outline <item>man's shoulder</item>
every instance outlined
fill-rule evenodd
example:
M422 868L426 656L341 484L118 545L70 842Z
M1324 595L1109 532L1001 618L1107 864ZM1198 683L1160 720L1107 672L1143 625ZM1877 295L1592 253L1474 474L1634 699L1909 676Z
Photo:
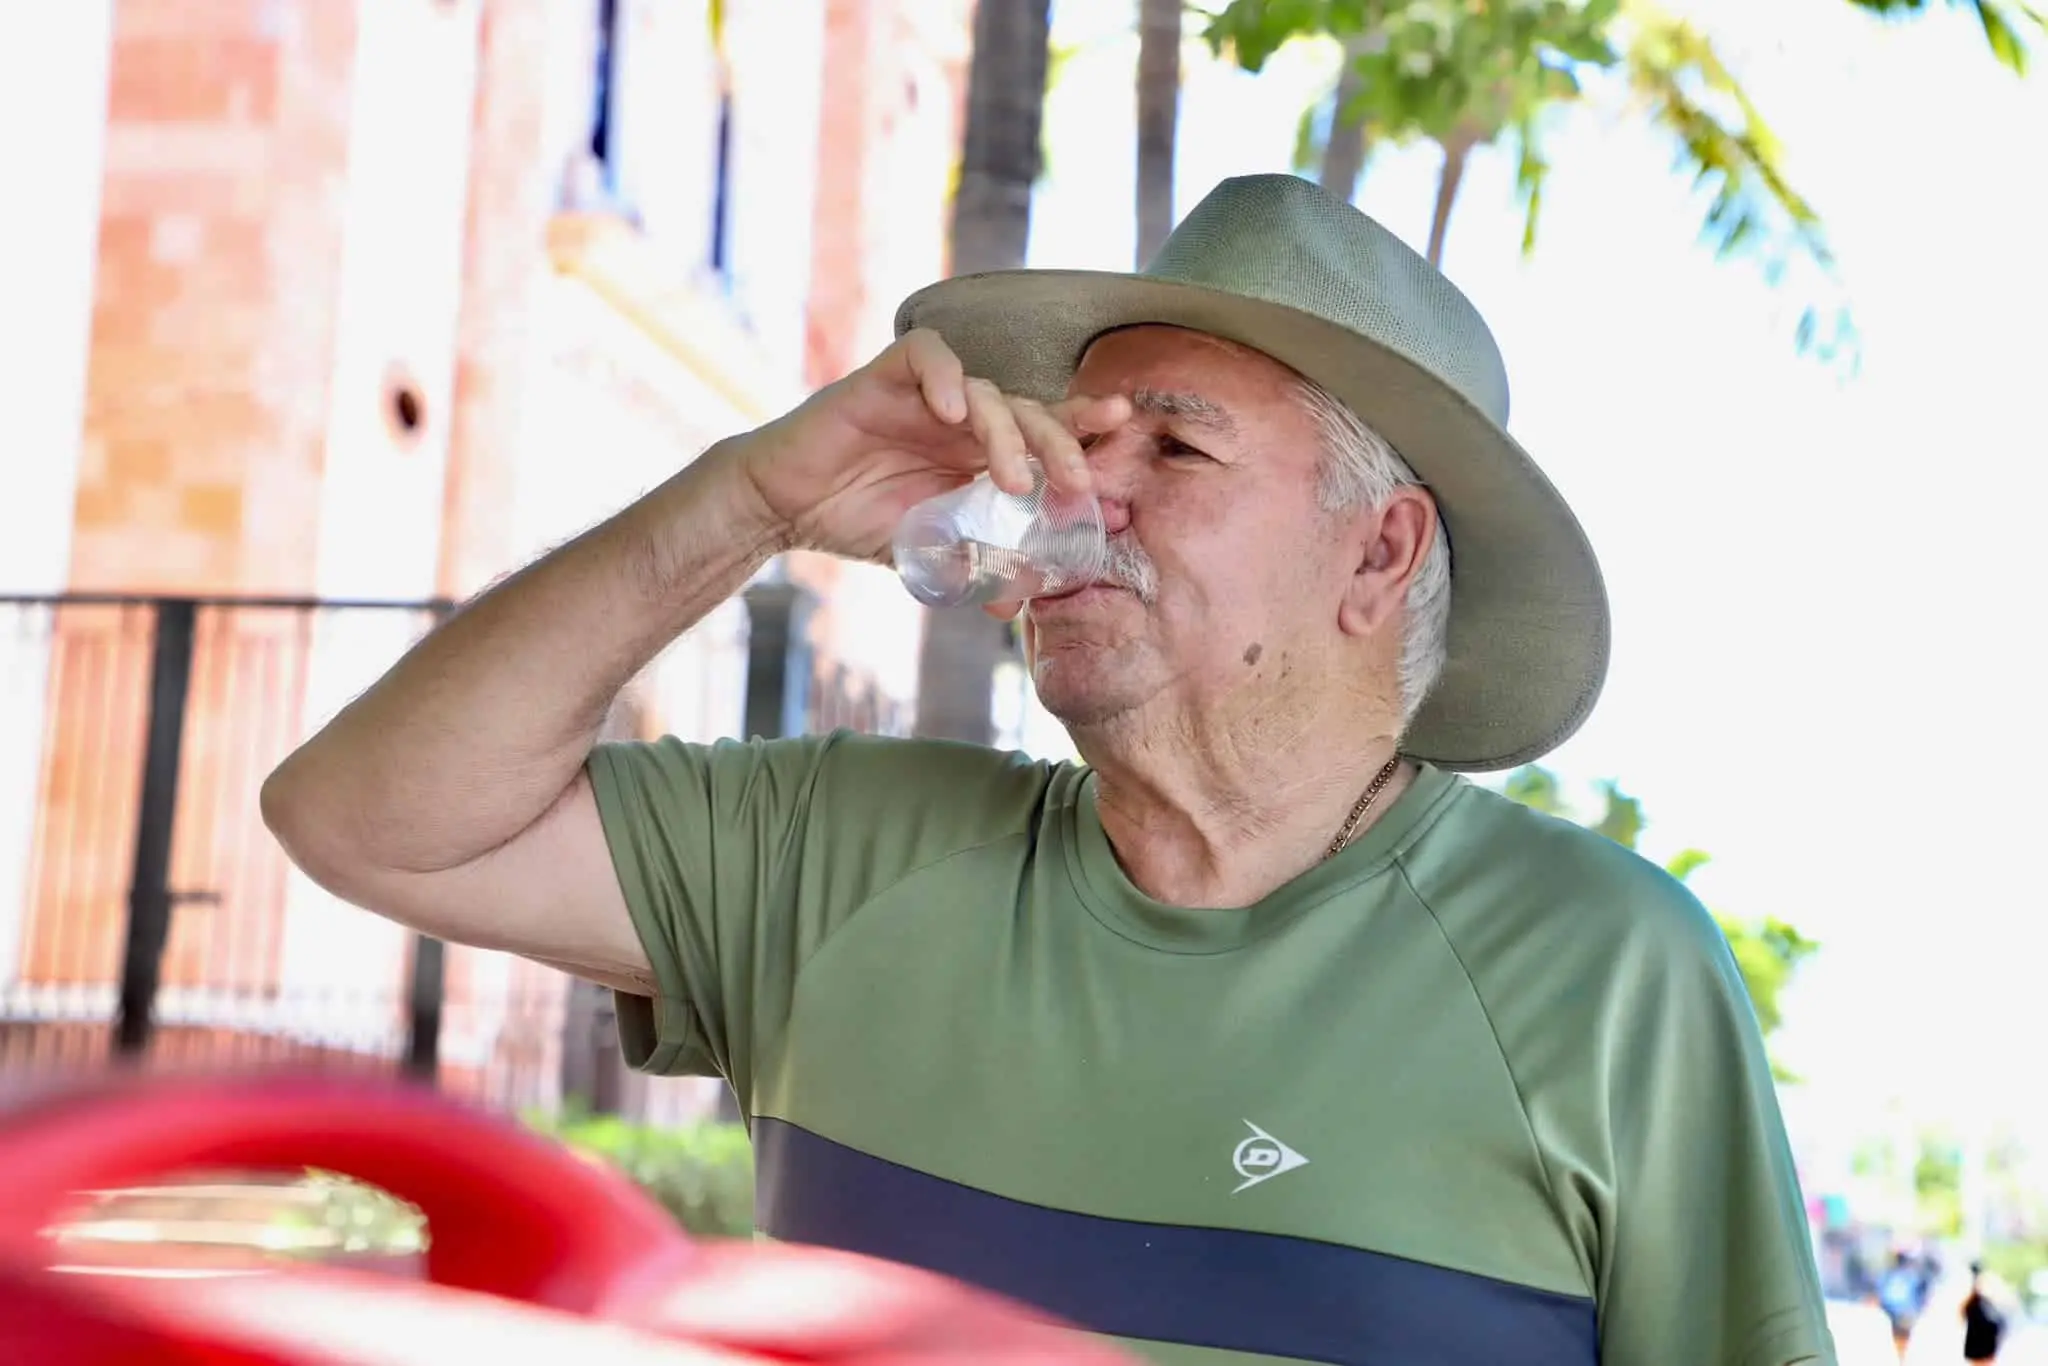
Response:
M719 740L711 746L718 762L748 769L762 781L799 784L807 791L807 819L813 831L826 837L871 831L879 827L921 832L927 840L974 842L1023 832L1035 822L1048 800L1058 800L1079 778L1076 766L976 744L929 738L887 736L841 729L817 734L773 739Z
M854 784L875 786L874 796L972 806L1008 806L1020 801L1035 802L1052 782L1073 770L1073 765L973 743L918 737L905 737L839 730L820 735L763 743L803 745L813 750L821 779L842 787Z
M872 777L902 778L917 786L958 782L997 783L1041 782L1057 771L1074 767L1066 762L1045 760L1016 751L952 740L898 736L840 728L833 730L770 738L725 736L707 741L692 741L670 734L649 742L608 742L600 749L650 748L696 752L723 766L742 766L821 774L841 772Z
M930 868L967 852L1012 846L1032 854L1042 822L1069 807L1079 787L1077 767L970 744L839 731L791 737L688 741L676 736L604 744L594 748L589 766L601 822L617 861L701 884L685 891L703 900L717 893L746 904L781 895L814 907L843 911L915 870Z
M1466 920L1485 920L1484 932L1520 939L1531 935L1554 953L1615 963L1648 957L1669 966L1706 963L1727 953L1725 939L1712 915L1678 876L1597 831L1535 809L1489 789L1467 782L1434 834L1409 855L1410 877L1434 910Z

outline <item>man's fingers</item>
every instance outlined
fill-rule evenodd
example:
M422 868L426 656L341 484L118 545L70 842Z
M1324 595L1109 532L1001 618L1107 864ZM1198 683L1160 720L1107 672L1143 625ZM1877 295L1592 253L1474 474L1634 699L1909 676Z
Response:
M1069 398L1053 405L1049 410L1073 431L1085 435L1105 434L1128 423L1135 414L1129 399L1121 395L1094 396L1082 395Z
M942 421L955 425L970 417L963 365L937 332L927 329L913 329L902 338L903 355L930 411Z
M1052 486L1069 493L1084 494L1092 490L1092 476L1081 446L1067 424L1043 406L1029 400L1015 399L1011 405L1024 438L1030 449L1045 469Z
M1003 491L1020 496L1029 493L1034 483L1029 460L1028 445L1012 405L991 382L977 378L966 380L966 397L971 427L985 454L990 478Z
M991 480L1008 494L1027 495L1035 482L1031 464L1034 457L1053 485L1063 491L1078 494L1092 490L1092 476L1077 435L1093 435L1115 429L1131 418L1130 402L1120 395L1076 397L1051 406L1003 394L990 380L966 376L960 359L935 331L915 328L900 340L902 357L930 412L949 425L965 423L981 448Z

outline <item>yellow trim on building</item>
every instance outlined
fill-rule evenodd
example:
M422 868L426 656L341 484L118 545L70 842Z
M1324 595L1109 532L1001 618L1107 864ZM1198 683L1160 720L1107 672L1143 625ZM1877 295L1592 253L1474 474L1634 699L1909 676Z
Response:
M800 391L771 367L752 337L741 328L720 299L710 296L697 281L684 277L659 260L635 227L614 216L600 213L562 213L550 220L546 245L556 272L582 282L751 422L767 422L802 397Z

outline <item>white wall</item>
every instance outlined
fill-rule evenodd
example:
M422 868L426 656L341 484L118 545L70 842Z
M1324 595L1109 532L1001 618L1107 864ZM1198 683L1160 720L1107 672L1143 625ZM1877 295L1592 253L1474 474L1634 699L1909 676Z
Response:
M550 0L545 9L546 31L542 85L542 148L543 172L558 190L567 185L571 163L587 149L594 95L592 83L595 58L595 16L598 0Z
M894 120L885 119L869 155L866 203L887 208L885 229L868 231L869 310L855 350L856 364L891 343L895 310L902 299L940 276L948 251L950 181L959 156L959 130L946 80L948 63L964 59L969 36L965 21L948 22L948 5L934 2L921 9L921 23L896 36L902 45L887 58L907 85Z
M680 267L691 268L709 257L717 125L717 82L706 0L619 0L622 38L614 62L614 147L624 196L637 211L652 243Z
M825 21L823 0L742 0L730 6L727 45L735 82L732 188L729 224L735 303L771 360L792 375L803 375L810 284L822 99Z
M65 0L63 4L14 8L0 22L0 161L10 188L0 205L0 419L0 593L53 593L67 585L90 345L112 29L112 0ZM11 982L17 967L41 759L48 652L48 620L0 608L0 988Z
M670 352L584 282L570 275L550 275L537 292L529 361L528 419L514 459L513 556L520 564L617 511L680 469L711 443L763 420L786 395L735 398L723 385L693 371L693 364L708 367L744 345L744 337L716 331L717 313L707 312L689 340L700 354L690 363Z
M436 587L463 251L480 0L364 0L359 14L331 409L325 445L315 589L323 597L413 601L431 597ZM294 869L287 892L281 975L287 991L304 992L362 982L387 968L395 986L404 960L404 934L393 924L342 906ZM307 686L305 728L316 728L399 657L421 628L409 613L326 613L317 624ZM395 366L424 394L425 425L408 441L391 424L385 386Z

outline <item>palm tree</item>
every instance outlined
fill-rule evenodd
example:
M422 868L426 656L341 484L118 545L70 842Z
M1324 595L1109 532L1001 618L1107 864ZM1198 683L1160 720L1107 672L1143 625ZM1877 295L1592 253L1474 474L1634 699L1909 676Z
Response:
M1330 99L1330 118L1319 161L1318 182L1326 190L1348 202L1355 199L1367 158L1367 127L1360 105L1364 97L1362 66L1370 51L1368 35L1352 33L1343 42L1343 59Z
M1504 142L1517 152L1517 184L1524 208L1523 250L1532 250L1549 167L1541 146L1542 117L1553 107L1585 97L1582 79L1609 72L1622 92L1673 138L1693 178L1715 187L1707 213L1706 234L1723 256L1747 248L1761 253L1768 276L1779 279L1795 255L1832 269L1817 215L1789 182L1777 138L1704 34L1646 0L1545 0L1517 5L1373 7L1301 6L1281 0L1231 0L1211 16L1206 38L1253 72L1280 46L1295 37L1319 35L1339 38L1345 50L1323 137L1323 184L1350 197L1368 139L1435 142L1443 154L1426 255L1438 265L1469 155L1481 146ZM1976 13L1996 61L2024 73L2029 53L2024 30L2048 35L2048 19L2024 0L1944 0ZM1838 313L1825 336L1817 306L1800 318L1799 347L1827 354L1854 341L1847 315ZM1922 16L1937 0L1847 0L1859 8L1888 17ZM1305 114L1296 165L1314 162L1318 109Z
M1137 124L1136 153L1136 263L1141 269L1156 253L1173 227L1175 155L1181 73L1180 50L1183 37L1183 0L1139 0L1139 52L1136 83Z
M1586 80L1607 73L1672 136L1696 177L1716 182L1707 228L1723 253L1748 243L1829 262L1813 211L1788 183L1777 141L1703 35L1644 0L1547 0L1523 5L1413 6L1366 28L1320 28L1303 21L1298 10L1260 0L1235 0L1211 18L1208 40L1254 72L1281 45L1295 37L1327 32L1345 44L1345 60L1330 121L1333 130L1354 125L1376 141L1435 143L1443 153L1426 254L1438 266L1469 156L1483 145L1507 144L1518 153L1517 184L1524 212L1523 247L1533 249L1549 167L1542 150L1543 117L1557 106L1584 98ZM1317 22L1340 22L1351 11L1330 6ZM1816 322L1806 322L1801 344L1811 341Z
M976 6L961 167L952 223L951 268L956 275L1023 266L1029 234L1032 191L1042 171L1041 133L1050 48L1050 0L984 0Z
M1943 0L1949 8L1972 11L1983 31L1994 58L2017 75L2026 75L2031 54L2030 43L2048 36L2048 14L2024 0ZM1913 19L1922 17L1934 6L1935 0L1847 0L1856 7L1886 19Z
M1050 0L980 0L975 15L962 159L952 224L951 269L956 275L1022 267L1028 242L1032 191L1042 168L1041 134L1050 49ZM996 667L1011 644L1008 627L975 610L928 612L920 656L916 734L986 744L992 739L991 702Z

